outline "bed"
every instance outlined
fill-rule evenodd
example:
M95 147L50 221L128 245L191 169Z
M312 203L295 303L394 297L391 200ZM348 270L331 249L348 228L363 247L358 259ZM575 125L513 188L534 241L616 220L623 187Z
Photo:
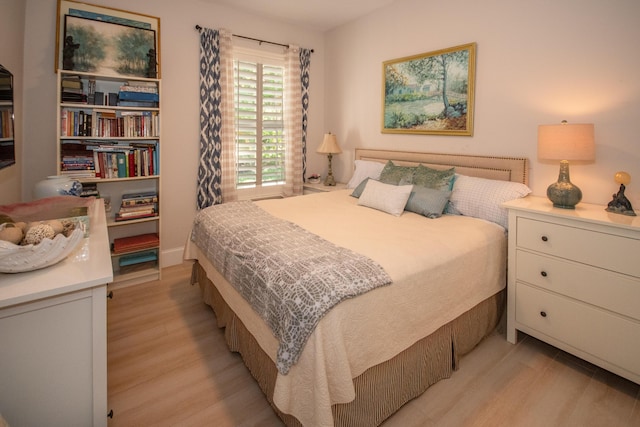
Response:
M407 211L398 216L359 204L362 200L352 196L353 188L284 199L254 202L258 207L274 217L284 219L333 244L371 259L388 273L391 283L345 299L323 315L309 336L297 360L284 373L279 362L279 343L269 326L216 267L212 259L215 255L193 236L203 229L196 226L185 248L185 259L195 260L191 282L199 284L204 302L212 307L231 351L238 352L276 412L287 426L328 426L379 425L408 401L420 395L431 385L452 375L462 357L494 330L504 310L506 275L506 213L499 210L500 202L528 194L528 161L523 158L477 156L355 149L356 176L359 164L386 164L390 159L395 167L406 168L423 166L440 172L455 168L455 179L447 211L456 213L433 218Z

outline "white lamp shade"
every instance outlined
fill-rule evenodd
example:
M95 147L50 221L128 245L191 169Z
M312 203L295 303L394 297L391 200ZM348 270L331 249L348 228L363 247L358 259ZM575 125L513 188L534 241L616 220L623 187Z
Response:
M328 133L324 135L323 141L320 147L318 148L317 153L326 154L338 154L342 152L342 151L337 142L336 135L331 133Z
M538 129L538 158L545 160L572 160L593 161L595 157L594 128L594 124L575 124L563 123L554 125L540 125Z

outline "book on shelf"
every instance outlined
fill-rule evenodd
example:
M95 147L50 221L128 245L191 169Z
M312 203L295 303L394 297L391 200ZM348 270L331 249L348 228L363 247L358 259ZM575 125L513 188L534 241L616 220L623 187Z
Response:
M138 219L142 219L146 218L157 217L158 213L154 211L148 211L150 212L142 213L129 213L122 215L120 213L116 213L114 220L117 222L133 220Z
M73 91L69 89L66 89L62 92L61 96L61 100L64 102L77 103L87 103L87 97L84 93L78 92Z
M118 104L118 93L108 93L106 96L107 104L111 106L117 106Z
M83 171L75 170L71 171L67 171L63 170L62 172L61 170L61 175L67 176L72 178L75 179L91 179L96 178L95 171L89 170Z
M120 266L119 274L125 274L134 273L146 270L157 268L158 262L157 260L149 260L151 261L141 262L124 266Z
M89 79L88 83L87 94L87 103L92 105L95 104L95 99L96 81L93 79Z
M157 88L157 83L153 81L133 80L129 80L125 85L145 87L144 86Z
M93 97L94 102L92 103L95 105L104 105L106 104L105 100L105 96L104 92L100 91L95 91Z
M122 194L121 206L132 206L140 204L158 203L158 195L156 191L146 191L144 192L130 193L126 193Z
M82 88L83 86L82 81L80 75L65 74L61 79L61 86L63 87Z
M119 102L119 106L124 107L128 107L149 108L158 108L158 102L154 101L138 101L120 100Z
M147 233L143 234L113 239L113 253L118 254L159 247L159 237L157 233Z
M6 109L0 111L0 138L13 138L13 123L12 114L13 116L12 110Z
M146 213L157 212L158 208L157 203L140 203L135 205L121 206L119 213L121 215L125 215L125 214L129 215L142 213Z
M147 251L133 254L129 255L121 256L118 261L120 267L136 264L152 261L156 261L158 258L157 251L151 250L152 251Z
M76 80L62 79L61 84L63 92L78 93L82 93L82 81L80 80Z
M158 255L157 250L152 250L141 252L120 256L118 260L119 270L120 274L124 274L136 272L148 269L156 268L158 264Z
M118 99L121 101L140 101L155 102L159 102L159 94L157 93L144 92L130 91L120 91L118 94Z
M92 196L99 197L100 195L98 188L96 183L91 183L85 182L82 186L82 190L80 193L80 197L90 197Z
M156 83L152 82L128 82L125 84L120 86L120 92L137 92L154 93L158 93L158 88Z

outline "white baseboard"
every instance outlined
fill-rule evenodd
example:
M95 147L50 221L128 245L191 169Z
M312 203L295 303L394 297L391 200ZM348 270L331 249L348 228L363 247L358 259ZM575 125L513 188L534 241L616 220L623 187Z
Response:
M160 255L161 257L161 264L163 267L167 267L175 265L182 264L183 260L184 247L182 246L180 247L174 248L167 250L162 251Z

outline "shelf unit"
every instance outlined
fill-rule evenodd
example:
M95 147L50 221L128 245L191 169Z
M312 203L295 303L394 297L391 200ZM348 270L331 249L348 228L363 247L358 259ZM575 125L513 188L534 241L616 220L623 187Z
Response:
M116 254L112 253L112 261L114 280L112 286L123 286L160 279L161 271L160 249L161 235L160 195L161 191L160 159L161 145L161 79L124 76L110 76L83 72L59 70L57 85L57 174L69 176L81 182L84 188L95 186L99 194L105 201L109 241L112 246L115 239L151 233L158 234L158 246ZM154 192L158 197L155 212L148 217L116 221L116 213L120 210L123 194L136 194ZM145 262L136 267L120 268L120 258L151 251L155 252L157 261ZM156 97L123 101L122 86L129 86L133 92L157 93Z

